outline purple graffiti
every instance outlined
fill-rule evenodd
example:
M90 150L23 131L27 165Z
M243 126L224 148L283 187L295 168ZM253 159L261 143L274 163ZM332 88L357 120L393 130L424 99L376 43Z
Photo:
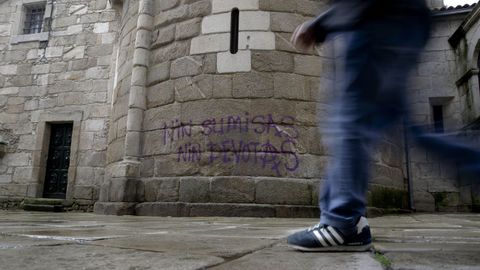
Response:
M295 124L295 116L276 116L272 114L256 115L251 116L247 111L242 115L230 115L223 117L206 119L200 122L200 133L205 139L202 143L190 141L177 147L177 162L211 164L217 163L237 165L241 163L250 164L270 170L279 176L285 173L296 171L300 165L300 160L296 150L297 139L299 138L299 132ZM185 123L173 119L169 124L164 123L163 130L163 144L166 145L175 141L192 139L192 121ZM266 135L272 135L277 138L275 142L256 140L247 140L231 137L231 135L249 134L257 136Z

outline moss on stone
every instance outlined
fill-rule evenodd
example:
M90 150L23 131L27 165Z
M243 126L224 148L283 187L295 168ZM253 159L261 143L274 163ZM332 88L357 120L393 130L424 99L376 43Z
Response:
M41 205L62 205L64 201L63 199L56 199L38 198L25 198L24 203L24 204Z
M451 208L457 209L460 203L460 194L457 192L433 192L432 195L434 197L435 203L435 210L438 211L452 210Z
M472 196L472 212L480 213L480 197L476 196Z
M384 255L378 252L375 252L374 254L374 258L379 262L380 262L385 269L391 269L392 262L391 261L391 260Z
M404 209L408 208L408 192L404 190L386 187L375 187L370 190L368 201L368 205L373 207L384 208L391 208Z

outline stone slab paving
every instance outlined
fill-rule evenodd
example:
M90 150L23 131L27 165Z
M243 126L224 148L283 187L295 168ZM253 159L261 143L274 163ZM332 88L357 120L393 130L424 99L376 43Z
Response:
M370 219L374 240L375 251L382 254L383 265L376 260L379 256L373 252L355 253L303 253L290 250L285 242L286 235L316 223L316 219L277 219L212 217L206 218L187 218L120 216L108 216L80 213L50 213L15 211L0 211L0 269L169 269L211 269L220 270L251 269L336 269L480 269L480 214L421 214L383 217Z

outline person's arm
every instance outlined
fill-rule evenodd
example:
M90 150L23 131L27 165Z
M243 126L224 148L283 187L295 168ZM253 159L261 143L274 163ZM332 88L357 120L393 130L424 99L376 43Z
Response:
M320 43L325 41L327 35L333 32L347 30L353 27L371 12L373 6L383 0L335 0L329 9L312 20L305 22L296 29L292 37L292 43L300 49L306 50L314 45L314 43Z

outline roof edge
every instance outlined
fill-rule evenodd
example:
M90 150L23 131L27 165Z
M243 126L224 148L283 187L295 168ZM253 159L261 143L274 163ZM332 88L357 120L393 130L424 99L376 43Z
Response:
M480 5L475 5L459 27L457 29L449 39L448 41L453 48L456 48L461 40L462 39L464 38L466 34L475 23L480 17Z

